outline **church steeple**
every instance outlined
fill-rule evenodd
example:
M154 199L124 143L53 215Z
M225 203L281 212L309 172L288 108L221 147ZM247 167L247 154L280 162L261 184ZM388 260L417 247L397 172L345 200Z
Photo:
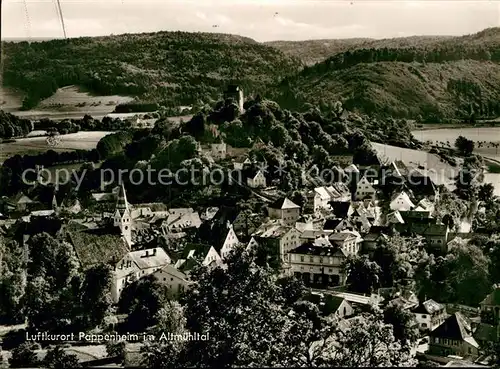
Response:
M117 197L116 209L120 210L122 213L124 210L128 210L128 203L126 193L124 186L124 184L122 183L119 189L119 191Z
M51 205L53 210L57 210L58 208L57 200L56 196L56 192L55 194L54 192Z
M126 193L123 183L122 182L118 193L115 214L113 219L114 225L120 228L122 235L125 239L128 245L130 246L132 242L131 218L131 214L129 209L129 205L127 200Z

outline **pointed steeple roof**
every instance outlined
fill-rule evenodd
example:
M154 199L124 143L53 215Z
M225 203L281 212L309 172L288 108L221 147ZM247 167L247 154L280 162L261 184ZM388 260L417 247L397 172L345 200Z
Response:
M58 206L56 195L56 193L54 192L52 200L52 203L51 204L53 209L56 209Z
M119 189L119 191L117 197L116 209L120 210L121 212L127 210L128 210L128 202L127 200L125 188L123 183L122 183Z

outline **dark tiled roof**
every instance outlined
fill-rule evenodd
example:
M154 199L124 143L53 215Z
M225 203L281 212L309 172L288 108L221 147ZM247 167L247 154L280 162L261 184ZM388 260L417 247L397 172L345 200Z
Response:
M341 256L345 257L346 255L340 247L336 246L317 246L312 242L307 242L289 252L289 253L306 255L327 256Z
M444 309L444 306L431 299L428 300L423 302L418 305L413 311L414 313L425 314L432 314L436 312L437 311Z
M336 217L341 218L345 218L348 216L348 212L351 205L352 204L348 201L344 202L338 201L331 201L329 204L331 205L333 214L335 214Z
M124 239L122 237L120 233L114 230L104 229L97 229L95 230L78 231L74 232L70 231L68 233L69 239L73 246L83 268L86 269L94 265L101 263L109 263L118 262L129 251Z
M294 203L290 200L285 197L284 197L277 200L269 206L269 208L276 209L282 209L280 210L287 209L296 209L300 208L299 206Z
M406 235L409 234L414 234L426 236L444 236L447 231L447 226L442 224L428 224L414 223L412 224L397 224L396 227L399 233Z
M344 241L351 238L356 238L356 236L351 233L345 233L339 232L337 233L333 233L329 235L329 239L335 241Z
M339 224L344 220L339 218L338 218L336 219L327 219L323 226L323 229L326 230L335 230Z
M425 219L429 218L430 214L430 212L426 211L400 211L401 215L405 221L406 222L404 223L413 221L416 219Z
M435 337L451 339L456 340L463 340L468 337L471 337L471 330L470 325L464 316L460 313L456 312L450 316L438 327L429 334L430 336Z
M194 252L194 258L204 258L207 254L209 251L211 247L210 245L202 244L187 244L185 248L183 250L181 255L181 259L187 259L187 258L189 254L193 249Z
M251 179L255 178L255 177L259 171L259 169L255 167L251 166L245 166L242 171L242 175L243 179Z
M336 296L328 295L326 295L326 304L329 311L336 312L344 300L344 298Z

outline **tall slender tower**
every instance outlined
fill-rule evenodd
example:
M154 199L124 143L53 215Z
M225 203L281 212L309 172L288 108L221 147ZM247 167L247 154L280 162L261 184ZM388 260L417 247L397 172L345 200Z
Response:
M124 238L129 246L132 244L131 215L125 191L124 184L122 183L118 193L116 208L113 220L115 226L119 227Z

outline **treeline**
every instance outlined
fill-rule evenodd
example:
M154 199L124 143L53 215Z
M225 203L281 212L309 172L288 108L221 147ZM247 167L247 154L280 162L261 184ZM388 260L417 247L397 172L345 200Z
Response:
M66 119L60 122L45 118L38 121L34 122L34 129L38 130L57 131L62 134L73 133L81 131L115 131L126 130L132 127L131 121L127 119L104 117L102 120L96 119L87 114L81 119Z
M468 48L463 45L457 45L455 46L444 46L428 50L414 47L412 48L392 49L388 48L374 49L361 49L338 54L331 57L323 62L304 69L302 74L312 74L323 73L329 70L334 69L349 68L360 63L393 62L399 62L410 63L414 62L423 63L441 63L453 61L466 60L491 61L500 62L500 49L483 47Z
M27 119L23 119L16 116L12 114L4 112L3 110L0 110L0 138L9 139L15 137L20 137L25 136L30 133L33 129L33 125L31 121Z
M179 32L160 32L160 33L60 40L31 43L25 42L4 44L5 62L3 82L5 86L14 87L28 93L22 105L27 109L36 105L40 100L50 96L60 87L71 85L80 85L96 93L107 95L117 94L137 96L143 101L153 101L166 106L189 105L198 101L215 101L220 97L221 91L228 81L235 81L248 92L261 92L268 85L277 83L281 78L298 72L301 66L300 62L283 54L276 49L234 36Z
M51 167L56 165L89 162L98 162L100 159L100 155L96 149L88 151L84 150L80 150L64 152L57 152L53 150L49 150L41 154L35 155L15 155L5 160L0 168L0 194L8 196L18 193L27 186L23 177L23 173L26 173L26 179L30 181L35 179L35 172L26 172L26 170L35 170L37 166Z
M154 112L159 110L160 106L156 103L143 103L134 102L130 103L126 103L117 105L114 110L114 113L125 113L146 112Z

